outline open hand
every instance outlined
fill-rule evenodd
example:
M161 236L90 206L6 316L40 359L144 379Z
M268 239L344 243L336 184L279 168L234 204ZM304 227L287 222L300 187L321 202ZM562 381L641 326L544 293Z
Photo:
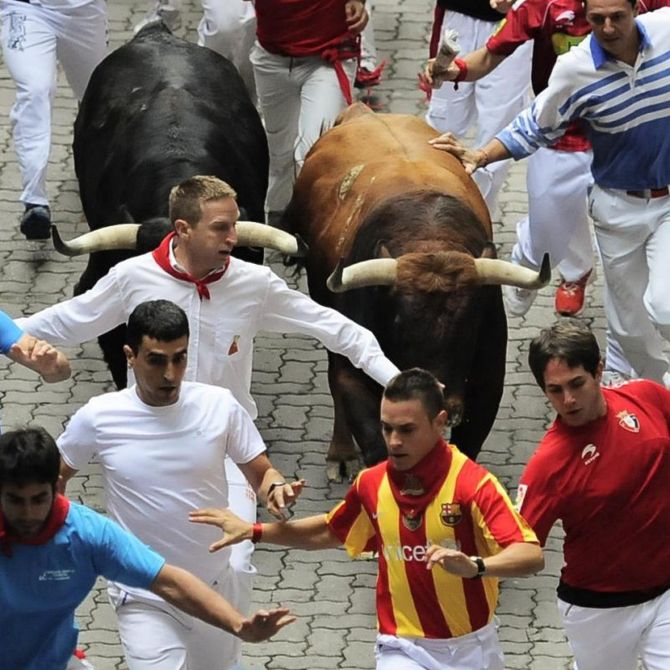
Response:
M251 524L241 519L227 508L219 509L209 508L207 509L200 509L189 513L189 518L190 522L205 524L219 527L223 532L223 537L209 546L209 552L213 553L223 548L252 538L252 532L253 528Z
M246 642L258 642L266 640L273 636L282 628L292 623L296 620L295 616L291 615L288 608L278 608L270 610L259 610L250 618L244 620L240 628L236 633L239 638Z
M483 157L483 152L478 149L471 149L463 144L452 133L448 132L430 140L429 143L433 148L447 152L453 155L460 160L468 174L472 174L480 165Z
M275 486L272 490L267 499L267 509L272 515L281 520L285 520L288 516L286 510L294 504L304 488L306 482L303 478L293 482L287 483L283 486Z

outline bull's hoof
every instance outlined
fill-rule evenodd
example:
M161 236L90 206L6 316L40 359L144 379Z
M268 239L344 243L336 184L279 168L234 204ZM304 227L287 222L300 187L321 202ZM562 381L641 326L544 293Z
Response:
M361 461L356 457L342 461L327 460L327 478L330 483L341 483L345 481L352 482L361 470Z

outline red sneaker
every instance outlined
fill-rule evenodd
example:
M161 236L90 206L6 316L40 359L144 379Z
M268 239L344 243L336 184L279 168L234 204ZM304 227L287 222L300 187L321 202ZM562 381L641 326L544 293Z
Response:
M585 289L592 272L592 270L574 282L569 282L563 279L556 292L555 299L555 310L559 315L566 316L577 316L582 310L584 305Z

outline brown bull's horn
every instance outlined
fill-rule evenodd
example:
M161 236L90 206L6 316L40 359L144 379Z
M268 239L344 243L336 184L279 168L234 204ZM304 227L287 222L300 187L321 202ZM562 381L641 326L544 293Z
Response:
M274 249L288 256L305 256L307 252L307 246L303 240L298 236L294 236L286 232L268 225L250 221L238 221L236 226L238 239L237 245L269 248Z
M474 261L480 284L498 284L509 285L527 289L538 289L548 284L551 277L551 271L549 255L545 253L539 272L524 267L510 262L496 259L479 258Z
M101 228L82 235L68 242L63 241L55 225L52 228L52 236L55 249L60 253L71 257L74 256L88 254L100 251L123 250L135 250L137 245L137 235L140 224L119 224Z
M363 261L344 268L342 258L338 263L335 269L327 279L327 287L333 292L338 293L357 288L384 285L395 285L397 277L397 262L393 257Z

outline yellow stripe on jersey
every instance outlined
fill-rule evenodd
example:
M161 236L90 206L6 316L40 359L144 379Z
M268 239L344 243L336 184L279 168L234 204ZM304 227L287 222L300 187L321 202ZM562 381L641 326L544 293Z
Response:
M443 615L453 636L458 636L471 632L471 625L464 591L462 585L462 579L440 568L431 570L434 585ZM429 542L442 546L456 549L454 528L446 527L440 519L442 501L454 501L456 483L461 470L467 459L461 452L455 449L451 449L452 461L448 476L440 490L426 510L426 531Z
M345 540L344 547L350 556L355 557L364 551L368 542L376 533L366 512L361 507L361 511L353 524Z
M405 567L405 561L391 558L386 560L388 575L388 584L394 616L398 630L403 630L403 636L418 637L423 637L424 634L412 595ZM385 474L378 491L378 499L377 510L384 511L378 517L378 523L383 542L385 547L401 547L400 530L400 510L394 498L388 479L388 475Z
M487 524L481 511L473 500L472 509L472 517L474 525L479 526L482 530L482 535L475 533L475 541L479 555L484 556L495 555L503 549L496 541ZM506 491L495 478L489 474L480 481L479 488L487 483L493 484L500 496L507 502L511 514L515 517L524 542L537 542L537 538L526 522L516 511ZM483 579L482 583L484 587L487 602L492 612L496 608L499 594L498 580L490 579Z

